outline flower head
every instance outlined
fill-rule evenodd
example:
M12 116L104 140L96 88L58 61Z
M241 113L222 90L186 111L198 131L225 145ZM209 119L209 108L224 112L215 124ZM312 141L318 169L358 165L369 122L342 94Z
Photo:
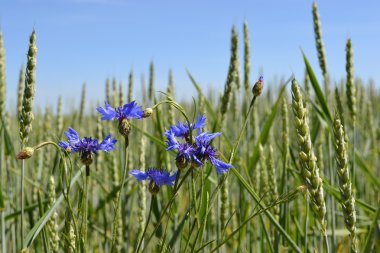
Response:
M119 131L123 136L127 138L131 129L131 126L128 119L133 118L140 119L148 116L142 109L142 107L137 105L135 101L125 104L121 107L120 106L115 108L111 107L105 100L105 108L101 107L97 107L97 111L103 115L102 120L109 120L118 119L119 121Z
M176 179L177 173L177 172L173 173L172 175L168 172L162 169L148 168L145 172L135 169L131 171L130 170L130 174L134 176L138 181L146 180L150 180L149 189L152 194L156 194L159 190L159 187L163 185L167 185L174 186L174 183Z
M28 159L33 156L35 150L33 149L35 148L30 147L26 147L20 151L16 156L16 159L19 160Z
M264 80L263 76L260 76L258 80L254 85L252 89L252 93L253 93L255 97L257 97L261 95L263 90Z
M69 127L65 134L68 139L68 142L64 141L61 141L57 144L69 153L75 152L79 153L82 161L87 166L91 164L93 159L91 154L96 154L98 150L109 151L115 149L115 144L118 140L111 138L111 134L106 137L100 144L98 139L90 137L85 137L80 139L78 134L73 128Z
M201 116L199 115L197 120L194 124L190 124L192 129L201 129L196 137L195 135L195 142L191 144L187 139L189 128L184 124L180 122L176 125L170 127L170 130L165 131L165 135L167 139L166 142L168 146L167 150L177 150L176 164L179 169L185 168L190 163L195 167L203 166L205 162L210 161L216 170L219 175L223 173L228 171L233 166L218 159L217 158L218 156L216 148L211 145L211 141L218 136L222 134L218 132L215 133L203 132L202 129L205 125L205 115ZM175 137L183 137L187 140L181 144Z
M196 147L195 150L195 155L199 160L204 161L208 160L212 163L216 170L220 176L223 172L227 172L230 168L234 167L233 166L218 159L217 158L218 156L216 148L215 148L210 144L211 140L220 135L222 134L218 132L216 133L212 133L204 132L199 134L199 135L195 137L196 142L195 143Z
M179 137L185 138L188 137L189 133L189 127L188 123L183 124L182 122L178 121L178 124L176 125L171 126L170 129L173 132L174 136ZM205 115L201 115L199 114L197 119L195 123L191 123L190 126L191 130L200 129L200 130L204 127L206 123L206 119Z
M103 115L102 120L110 120L117 119L120 121L124 119L128 119L133 118L140 119L143 117L144 113L141 106L138 106L136 102L135 101L125 104L121 107L120 106L115 108L114 108L105 101L105 108L101 107L97 107L97 111Z

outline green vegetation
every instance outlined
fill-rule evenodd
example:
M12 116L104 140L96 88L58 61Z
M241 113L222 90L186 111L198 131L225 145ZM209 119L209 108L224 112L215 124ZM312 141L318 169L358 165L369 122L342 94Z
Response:
M76 109L64 115L65 101L59 98L56 114L48 106L44 112L33 110L35 84L38 32L33 31L30 37L26 70L21 67L17 95L17 106L11 110L6 107L5 49L0 31L0 188L1 246L3 252L155 252L380 252L379 234L380 150L377 144L380 138L379 90L354 76L353 42L349 38L346 45L347 77L335 85L329 77L322 38L320 17L315 2L313 12L317 54L323 75L317 77L304 52L300 52L299 58L305 62L305 77L290 76L288 80L268 85L261 77L252 82L251 72L248 24L244 23L242 30L243 38L239 39L238 27L233 26L231 37L231 58L224 91L207 90L187 71L198 97L188 101L175 101L176 87L174 74L169 69L167 93L155 91L154 63L150 62L148 89L141 85L143 97L135 99L145 108L133 117L115 116L119 122L103 120L94 107L86 108L86 83L82 89L81 100ZM188 144L191 149L199 146L200 130L222 134L204 145L209 156L184 156L180 148L166 149L172 144L167 132L178 120L185 124L187 131L179 142ZM132 89L139 89L134 83L134 71L130 69L128 82L106 79L104 99L116 108L132 101ZM64 131L69 127L76 129L80 136L93 136L100 141L95 152L73 150L74 145L63 146L60 140L67 140ZM147 173L149 168L165 169L154 173L172 172L173 185L164 185L154 180L140 182L130 172L135 168ZM118 140L114 150L101 145L109 133ZM206 115L206 124L200 127L193 123L199 121L199 115ZM238 47L244 48L244 59L239 60ZM328 93L335 90L334 96Z

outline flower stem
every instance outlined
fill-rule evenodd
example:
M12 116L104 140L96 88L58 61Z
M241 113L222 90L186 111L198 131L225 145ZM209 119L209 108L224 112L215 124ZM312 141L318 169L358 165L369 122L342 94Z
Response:
M149 210L148 217L146 221L146 222L143 232L139 241L137 247L135 251L135 253L138 253L141 247L144 237L146 233L147 228L149 224L151 216L153 204L154 203L155 195L152 195L151 197L151 201Z
M26 161L22 160L21 169L21 239L21 246L22 248L24 244L23 240L24 234L24 186L25 162Z
M128 152L129 140L128 136L125 137L124 156L125 154L124 161L124 165L123 174L121 182L120 190L118 194L115 209L113 221L113 230L111 244L111 252L114 252L115 250L115 246L117 231L117 224L116 226L117 221L117 217L118 211L120 204L121 198L121 194L123 190L124 186L125 179L126 179L128 163Z
M146 241L145 246L142 251L144 252L145 248L146 248L150 241L153 237L160 225L162 220L168 209L170 210L172 203L173 203L178 191L186 179L190 174L193 167L190 167L181 181L179 181L179 173L178 172L176 181L178 180L179 182L177 185L177 181L175 184L176 185L173 190L173 193L171 198L164 208L162 209L161 214L159 218L156 223L156 225L152 233L148 239Z
M83 248L84 252L87 252L86 246L87 240L87 226L88 220L87 222L88 216L88 189L89 189L88 185L89 177L87 174L88 171L89 173L89 166L86 166L86 175L84 181L84 204L84 209L82 227L83 225L82 232L82 238Z

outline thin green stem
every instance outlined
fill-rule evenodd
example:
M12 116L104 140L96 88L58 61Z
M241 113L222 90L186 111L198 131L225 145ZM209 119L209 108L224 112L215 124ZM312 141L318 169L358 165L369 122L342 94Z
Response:
M354 120L353 125L353 138L352 155L352 166L351 164L352 170L352 182L354 189L355 187L355 181L356 183L355 178L355 155L356 139L356 125Z
M324 235L324 242L325 252L328 253L330 252L330 249L328 240L327 233Z
M179 174L177 174L176 185L178 180L179 182L177 186L178 187L174 187L173 194L171 198L164 208L162 209L161 214L153 231L149 238L147 240L145 246L142 251L144 251L147 246L153 237L160 225L162 220L165 215L167 210L171 208L172 203L173 203L178 191L184 182L186 178L190 175L191 171L194 168L190 167L181 181L179 181Z
M84 252L87 252L87 226L88 220L87 222L88 210L88 188L89 190L88 184L89 176L86 174L84 178L84 210L82 224L82 245ZM86 166L86 171L89 171L89 166Z
M125 140L124 153L125 156L123 174L121 182L120 191L119 191L116 204L115 209L113 221L113 230L111 244L111 252L114 252L115 248L115 244L117 232L117 226L116 226L118 210L120 205L121 198L121 194L123 190L128 168L128 155L129 137L127 136L125 136Z
M307 252L308 246L308 236L309 218L309 196L306 196L305 206L306 210L305 213L304 230L304 252Z
M142 244L142 243L144 239L145 234L147 230L147 228L149 224L151 216L153 204L154 203L155 195L152 195L151 197L151 201L149 211L147 220L145 225L144 230L136 248L135 253L138 253Z
M22 160L21 169L21 245L24 245L23 236L24 238L24 186L25 168L25 162L26 161Z
M3 187L2 183L3 183L2 177L3 173L3 168L4 168L3 164L4 158L4 135L4 131L3 129L0 133L0 139L2 140L0 144L0 191L2 191ZM1 232L2 252L6 252L5 232L5 218L4 220L5 214L5 209L4 209L0 211L1 215Z

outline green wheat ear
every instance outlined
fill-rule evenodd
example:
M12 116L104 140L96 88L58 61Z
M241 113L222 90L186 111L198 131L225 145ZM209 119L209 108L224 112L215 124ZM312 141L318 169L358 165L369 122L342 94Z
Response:
M327 69L327 65L326 54L322 36L321 22L316 1L314 1L312 10L313 18L314 30L315 40L318 56L319 64L323 74L324 82L325 95L328 96L329 92L329 77Z
M37 52L36 41L36 34L34 29L29 40L29 48L27 56L27 63L25 79L24 93L23 98L21 118L20 125L20 138L23 144L27 143L29 135L32 129L32 124L34 117L32 109L33 109L33 104L35 95L36 63L36 56Z
M137 238L141 238L146 222L145 214L146 216L146 194L147 190L146 181L143 181L138 183L138 196L139 200L138 209L138 234ZM139 150L139 165L138 167L142 169L146 169L145 153L146 145L146 141L144 137L141 137L140 141ZM141 121L141 129L144 131L146 127L145 125L145 121Z
M83 83L82 87L81 100L80 104L79 119L79 123L81 123L82 122L85 108L86 98L86 83Z
M247 22L244 22L243 28L244 34L244 85L245 93L247 94L249 93L250 85L250 52L249 37L248 26Z
M134 78L133 71L132 68L129 74L128 85L128 95L127 102L131 102L132 101L133 93L133 82Z
M225 122L224 121L225 115L227 111L234 87L239 87L239 74L238 70L239 66L238 59L238 36L235 25L233 27L231 33L231 55L229 68L227 78L221 103L221 109L220 107L221 117L221 123Z
M49 235L49 239L50 249L52 253L57 253L59 249L59 244L58 225L57 223L58 219L58 215L57 211L54 211L54 212L49 220L47 224L47 228ZM49 209L54 205L56 200L56 196L55 189L56 189L55 185L55 181L53 176L50 176L48 186L48 191L47 195L48 199L48 209Z
M57 129L57 136L61 136L63 129L63 109L62 98L63 97L59 96L57 104Z
M17 95L17 117L19 121L21 119L22 109L23 98L24 86L24 67L22 64L19 74L18 90Z
M266 160L267 160L265 155L263 146L260 143L259 150L259 158L260 164L259 168L260 186L260 195L263 196L264 196L263 199L264 203L267 204L269 199L269 187L268 174Z
M348 162L346 146L344 129L339 118L339 114L336 112L334 122L334 129L336 156L336 161L337 165L336 168L339 181L339 187L341 195L340 203L342 207L343 211L344 221L347 229L350 233L352 243L351 245L353 252L358 252L357 238L356 229L356 222L355 199L351 186L352 185L351 181L350 174L348 167Z
M299 147L299 157L301 165L301 174L311 197L311 205L321 225L321 230L324 236L326 236L326 229L327 225L326 216L326 209L321 176L319 176L319 169L316 162L316 157L314 154L310 137L310 132L308 123L307 112L305 108L300 89L295 78L292 81L292 102L295 119L295 123L297 135L297 140Z
M348 107L350 112L351 119L352 119L354 123L356 120L356 90L354 82L354 76L353 55L353 51L351 39L348 39L346 45L346 73L347 77L346 84L346 91Z
M151 102L153 100L154 86L154 63L152 62L150 63L149 72L149 80L148 97Z
M105 90L105 98L108 103L109 103L113 102L111 100L111 86L109 78L106 79ZM115 106L114 104L113 106Z
M1 31L0 32L0 118L3 118L5 110L6 98L6 79L5 60L5 51L3 45L3 35Z
M73 219L72 215L69 210L69 208L67 208L65 214L65 226L63 236L62 236L64 240L64 252L70 253L74 253L77 252L76 249L76 237L74 228L73 223Z
M119 83L119 105L122 106L123 106L125 102L124 99L123 83L121 80Z
M169 70L168 79L167 94L169 96L174 99L174 84L172 70ZM168 106L168 123L169 125L173 125L175 122L174 116L175 117L173 108L172 106Z

